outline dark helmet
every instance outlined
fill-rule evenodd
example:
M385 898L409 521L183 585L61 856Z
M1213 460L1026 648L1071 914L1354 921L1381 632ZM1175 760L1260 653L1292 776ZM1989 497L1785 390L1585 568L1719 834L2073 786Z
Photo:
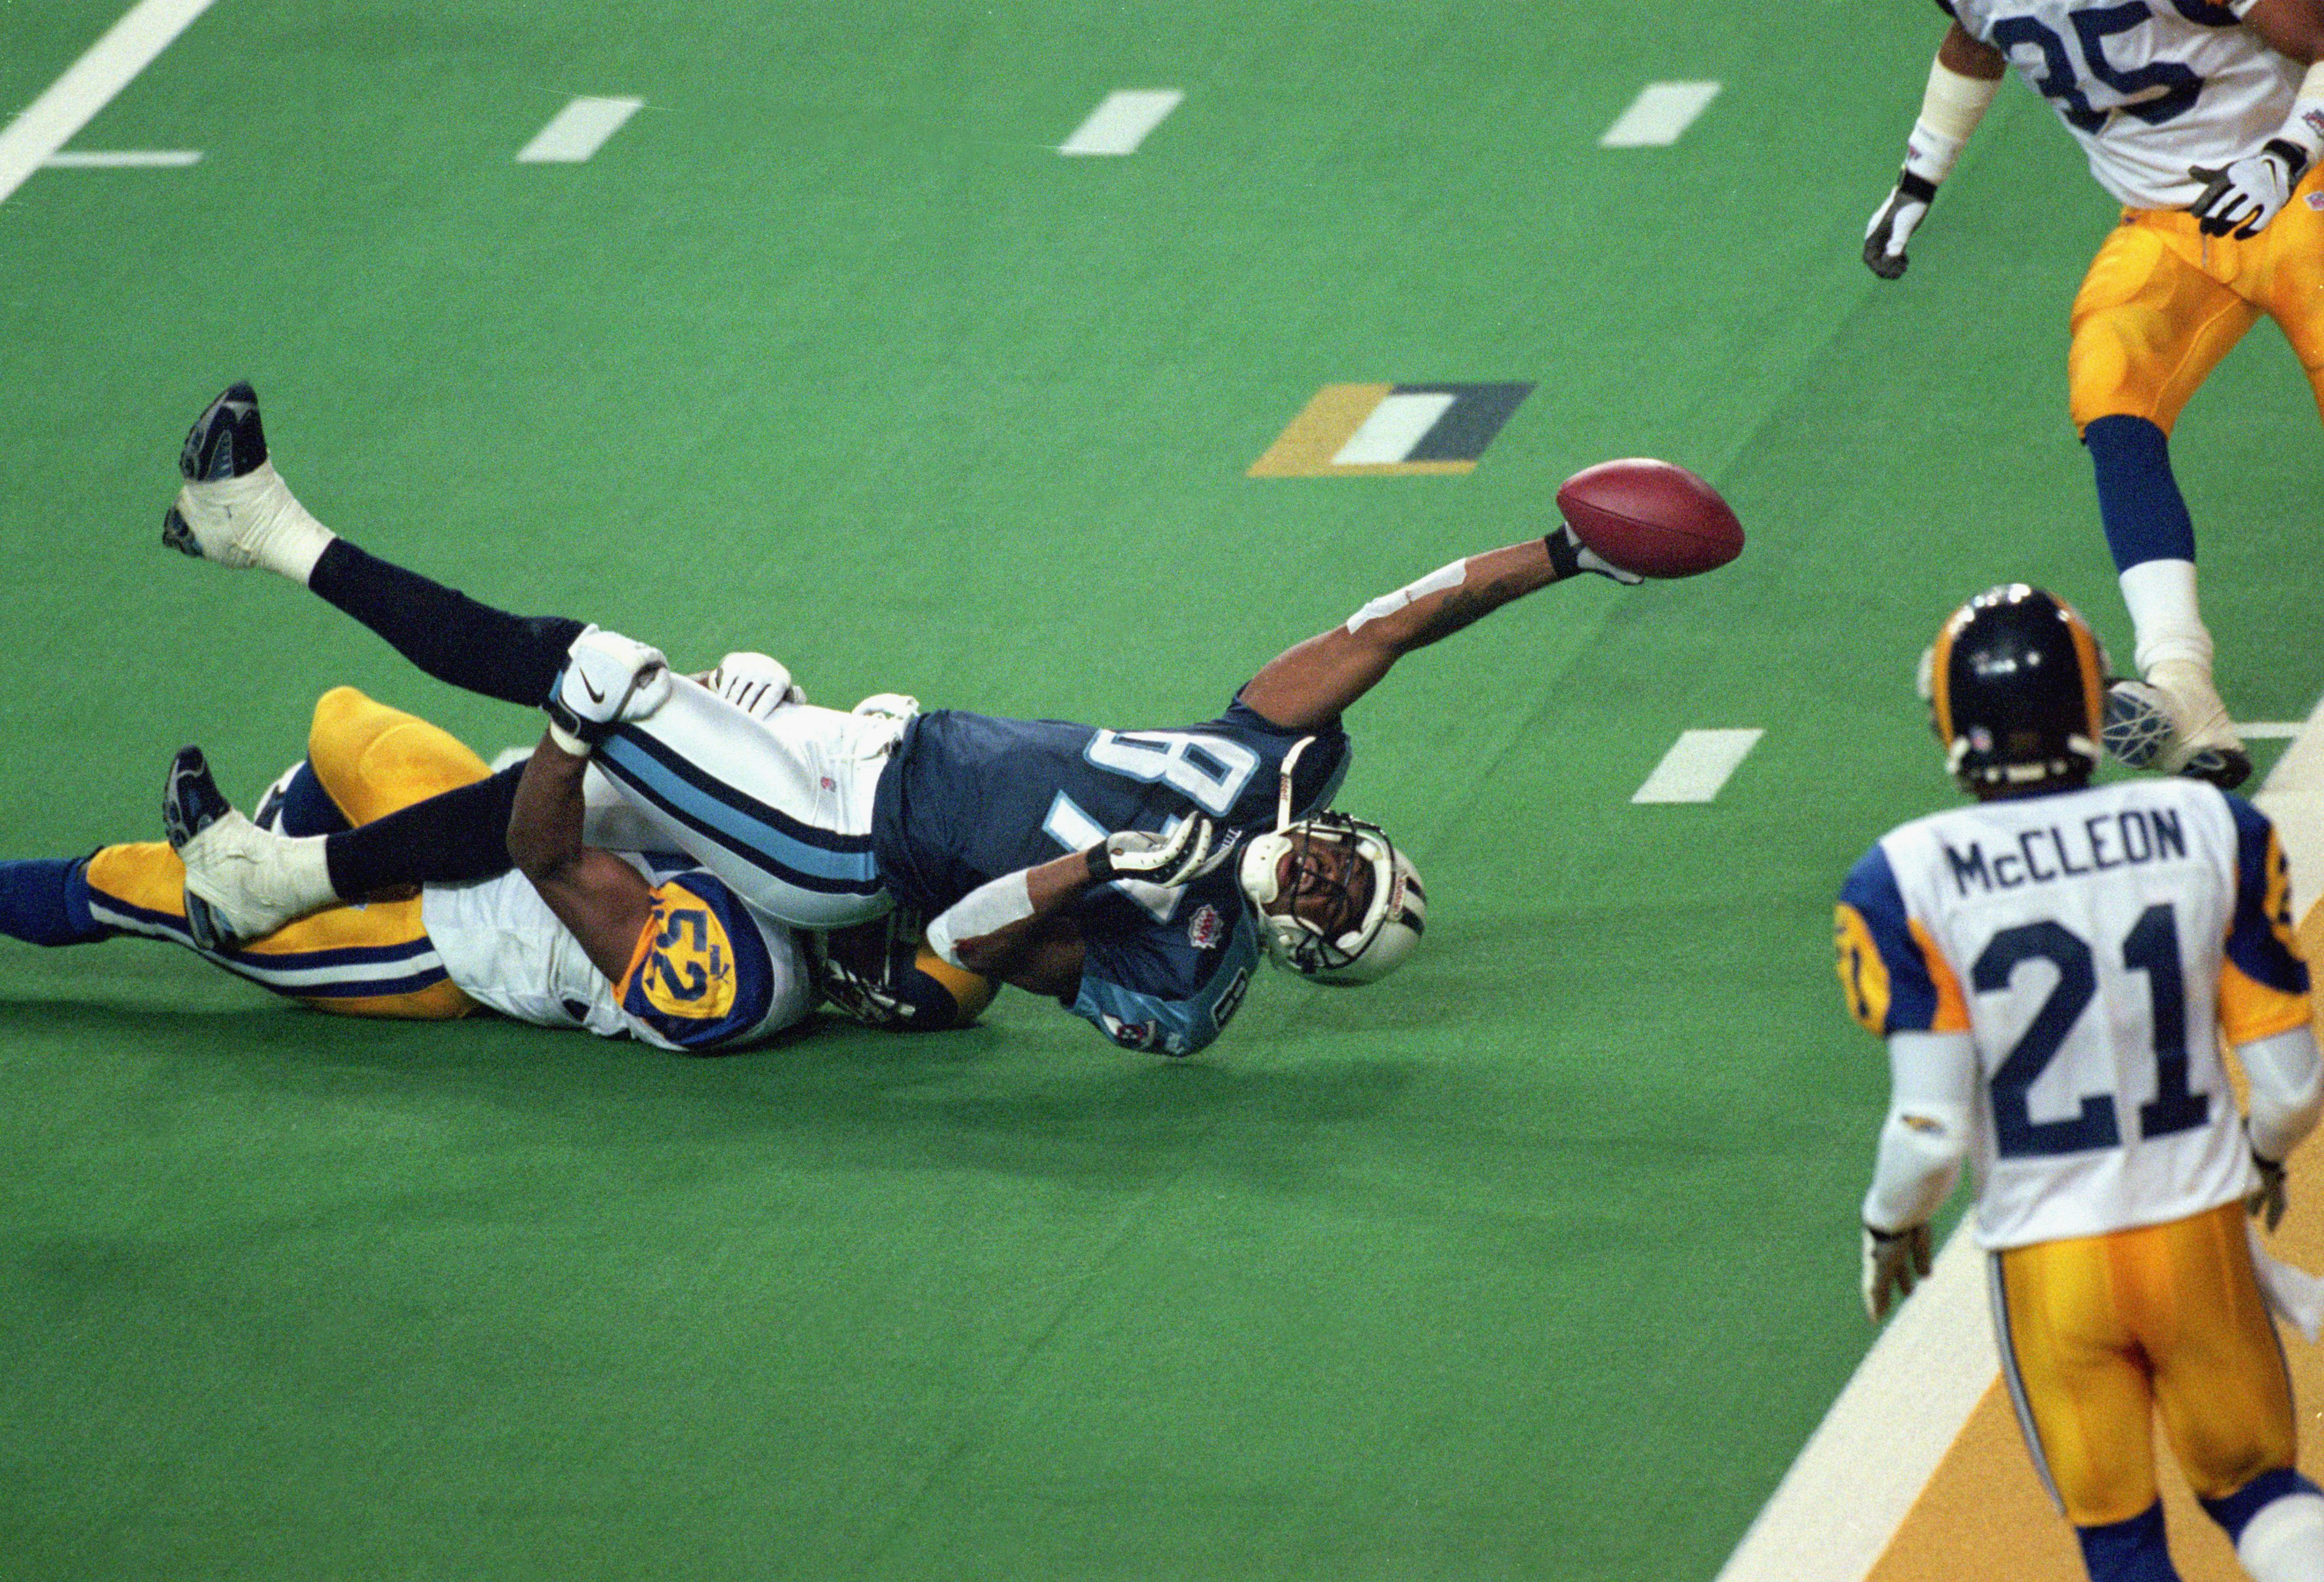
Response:
M1975 794L2086 781L2098 761L2107 659L2098 640L2079 613L2052 594L2020 583L1989 588L1960 608L1947 620L1922 659L1921 692L1931 705L1933 729L1948 750L1948 767L1963 789Z

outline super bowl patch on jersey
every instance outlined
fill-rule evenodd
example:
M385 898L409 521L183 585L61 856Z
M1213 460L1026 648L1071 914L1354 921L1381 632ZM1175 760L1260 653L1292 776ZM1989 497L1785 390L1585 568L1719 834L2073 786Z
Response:
M1188 922L1187 937L1190 945L1198 950L1216 949L1226 933L1223 919L1214 906L1205 904L1198 908Z

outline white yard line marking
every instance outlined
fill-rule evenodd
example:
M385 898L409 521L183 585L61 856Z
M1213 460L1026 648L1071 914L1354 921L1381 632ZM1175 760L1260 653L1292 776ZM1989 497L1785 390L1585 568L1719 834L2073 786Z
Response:
M520 163L586 162L641 107L644 101L634 97L575 97L514 158Z
M1931 1275L1895 1314L1720 1573L1720 1582L1859 1582L1878 1559L1999 1368L1986 1309L1986 1260L1965 1222L1945 1244Z
M1331 459L1331 465L1394 464L1403 462L1458 399L1452 393L1421 393L1390 394L1383 399Z
M1964 1220L1937 1258L1934 1273L1894 1316L1720 1572L1717 1582L1862 1582L1888 1546L1998 1371L1986 1290L1986 1261ZM2304 917L2324 878L2324 700L2319 702L2254 800L2276 822L2292 870L2295 921Z
M2240 736L2248 740L2288 740L2297 737L2304 727L2304 722L2252 722L2234 724L2233 729Z
M1721 85L1717 81L1650 82L1600 140L1600 147L1623 148L1669 145L1674 143L1720 92Z
M1184 92L1174 89L1153 90L1117 90L1110 94L1056 152L1065 155L1127 155L1135 152L1146 137L1185 99Z
M2301 923L2324 889L2324 701L2320 701L2283 752L2253 800L2274 822L2291 874L2293 924ZM2237 728L2247 734L2258 734L2249 725Z
M154 151L64 152L51 154L43 162L43 169L120 169L188 168L198 163L202 157L200 151Z
M39 97L0 132L0 202L5 202L35 170L46 163L215 0L141 0Z
M1634 804L1689 804L1711 802L1764 734L1760 729L1685 730L1630 800Z

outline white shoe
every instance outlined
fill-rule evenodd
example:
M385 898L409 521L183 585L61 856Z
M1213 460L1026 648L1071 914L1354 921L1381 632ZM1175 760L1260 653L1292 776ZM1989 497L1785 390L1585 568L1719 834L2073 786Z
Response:
M174 759L164 792L164 832L186 868L184 903L190 934L204 950L223 950L261 937L337 898L330 890L321 837L293 839L262 830L224 800L198 749L188 747Z
M2232 790L2251 774L2251 760L2207 668L2189 659L2157 662L2143 681L2118 680L2108 687L2103 735L2107 750L2127 767L2189 776Z
M187 555L236 570L260 565L302 583L333 535L300 506L269 459L254 390L239 382L214 400L194 424L181 451L179 468L185 483L163 522L162 543Z

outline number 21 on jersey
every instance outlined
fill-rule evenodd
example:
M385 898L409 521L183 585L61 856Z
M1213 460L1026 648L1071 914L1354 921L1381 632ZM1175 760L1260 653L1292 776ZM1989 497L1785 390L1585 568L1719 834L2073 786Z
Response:
M1971 989L1980 994L2006 990L2022 967L2045 961L2057 972L2054 984L1988 1080L1997 1156L2004 1159L2070 1154L2120 1146L2125 1140L2122 1118L2111 1091L2080 1094L2078 1113L2053 1121L2033 1119L2029 1091L2051 1066L2098 994L2093 945L2058 922L2044 920L2005 928L1993 936L1970 968ZM2184 980L2173 906L2163 901L2147 907L2119 943L2122 967L2145 979L2148 1007L2155 1096L2137 1108L2132 1141L2160 1137L2201 1127L2210 1118L2211 1094L2190 1091Z

